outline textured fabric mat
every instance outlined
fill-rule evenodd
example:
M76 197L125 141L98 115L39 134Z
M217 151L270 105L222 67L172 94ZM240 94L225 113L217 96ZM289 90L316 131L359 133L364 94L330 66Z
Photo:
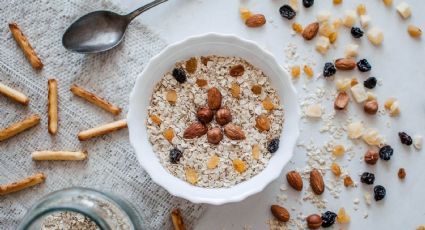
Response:
M46 183L27 190L0 197L0 229L15 229L26 212L38 199L55 190L72 186L83 186L111 192L126 198L136 206L144 221L144 229L171 229L169 213L171 208L179 206L182 210L189 228L193 228L194 221L203 213L204 206L194 204L172 196L152 182L148 175L140 167L128 140L128 131L124 130L89 141L79 143L76 134L80 131L105 123L124 118L127 112L128 96L136 78L150 58L164 48L165 43L147 28L135 20L129 28L122 44L110 52L94 55L75 54L65 50L61 44L62 34L70 23L81 15L94 10L113 9L120 13L124 13L107 2L81 1L10 1L0 1L0 82L19 90L30 97L30 105L26 107L18 104L0 95L0 127L3 128L34 113L42 115L41 124L19 135L0 143L0 184L8 183L28 176L40 171L47 175ZM88 150L89 160L82 162L32 162L30 152L37 150ZM69 90L72 83L79 84L123 108L122 114L116 117L72 95ZM42 71L34 71L12 37L7 24L13 21L18 24L33 46L45 65ZM47 78L54 78L58 79L59 97L59 129L56 136L49 135L47 131Z

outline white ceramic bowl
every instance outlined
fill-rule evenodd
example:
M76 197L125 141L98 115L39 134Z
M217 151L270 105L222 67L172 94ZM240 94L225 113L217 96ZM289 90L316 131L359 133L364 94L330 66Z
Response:
M149 174L153 181L164 188L173 195L184 198L195 203L205 203L217 205L232 202L237 202L263 190L268 184L279 176L283 168L292 157L297 138L299 134L299 125L300 113L295 90L288 75L276 61L271 53L259 47L256 43L230 35L209 34L187 38L186 40L170 45L157 55L153 57L138 78L130 95L130 102L128 116L128 124L130 141L135 150L138 159L145 171ZM280 138L280 146L278 150L272 157L264 170L252 178L229 188L204 188L194 186L168 173L160 163L149 142L146 129L147 109L154 86L166 72L173 68L176 62L195 56L205 56L208 55L233 56L241 57L262 70L271 80L274 87L278 93L285 112L285 121L283 125L283 132Z

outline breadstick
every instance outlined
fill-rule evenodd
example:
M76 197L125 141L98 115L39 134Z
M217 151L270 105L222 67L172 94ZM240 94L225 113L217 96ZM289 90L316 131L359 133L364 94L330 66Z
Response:
M121 120L106 124L87 130L83 131L78 134L78 138L80 141L84 141L98 136L110 133L114 131L122 129L127 127L127 123L126 119L122 119L124 120Z
M25 35L22 32L16 23L9 23L9 28L14 38L24 53L26 57L34 69L39 70L43 68L43 64L40 59L37 55L34 49L33 49Z
M40 121L40 116L36 114L35 114L21 121L15 123L2 130L0 130L0 141L2 141L12 137L28 129L37 125Z
M46 177L43 173L38 173L34 175L21 180L9 184L1 185L0 186L0 195L6 195L6 194L19 191L29 187L31 187L41 183L45 181Z
M49 79L48 82L48 132L53 135L57 133L58 125L58 109L57 88L57 81L54 79Z
M118 107L112 104L104 99L99 97L92 93L74 84L74 85L71 86L71 92L77 96L78 96L86 100L95 105L100 107L105 110L113 114L113 115L117 115L121 113L121 108Z
M174 230L185 230L185 227L182 216L181 215L180 209L176 208L174 209L173 209L171 213L171 217L174 228Z
M28 105L29 103L29 98L25 95L22 93L7 86L1 83L0 84L0 93L14 100L15 101L24 105Z
M87 152L85 151L72 152L68 151L36 151L32 153L32 159L37 161L42 160L65 160L74 161L85 160L87 157Z

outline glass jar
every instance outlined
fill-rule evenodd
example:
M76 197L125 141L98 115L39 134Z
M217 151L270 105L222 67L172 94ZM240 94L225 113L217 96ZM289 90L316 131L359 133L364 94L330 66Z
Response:
M116 230L136 230L141 229L141 219L135 208L129 203L111 194L98 191L93 189L78 187L74 187L57 191L50 194L38 202L27 212L17 230L31 230L50 229L49 224L52 229L60 228L49 222L55 221L61 223L62 219L61 215L73 215L70 222L73 229L78 228L75 224L81 224L82 219L92 226L88 229Z

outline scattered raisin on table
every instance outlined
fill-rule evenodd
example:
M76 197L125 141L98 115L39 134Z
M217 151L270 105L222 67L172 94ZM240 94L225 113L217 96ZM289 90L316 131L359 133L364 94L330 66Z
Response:
M371 70L372 67L371 66L367 60L365 59L361 59L361 60L357 62L357 66L359 71L363 72L367 72Z
M376 201L382 200L385 196L386 194L386 190L383 186L379 185L376 185L374 188L374 197Z
M376 86L377 82L377 79L374 77L370 77L364 81L364 87L369 88L367 89L372 89Z
M278 150L279 146L279 139L275 138L277 139L272 139L269 144L268 143L267 149L270 153L274 153Z
M358 27L352 27L351 30L351 35L355 38L361 38L363 36L364 32Z
M288 5L287 6L286 4L281 7L280 7L279 11L281 16L289 20L293 19L296 15L296 13L292 7Z
M180 158L182 157L182 153L179 149L175 148L171 150L170 151L170 159L171 163L175 164L179 162Z
M379 155L381 159L389 161L392 155L393 155L393 151L394 151L392 147L388 145L386 145L382 147L379 151Z
M324 77L329 77L335 74L336 72L336 68L334 64L330 62L326 62L324 68L323 73Z
M314 3L314 0L303 0L302 3L303 1L303 6L307 8L311 7Z
M398 133L401 143L409 146L412 145L412 141L413 143L412 139L407 133L403 132L400 132Z
M404 168L399 168L398 173L399 174L397 174L400 179L404 179L406 177L406 173Z
M332 226L334 223L337 216L337 214L333 212L329 211L325 211L327 212L323 213L321 217L322 221L322 227L326 228Z
M180 83L184 83L186 80L187 79L186 74L183 68L174 68L172 72L173 77Z
M374 183L375 177L373 173L365 172L361 175L361 182L366 184L370 185Z

